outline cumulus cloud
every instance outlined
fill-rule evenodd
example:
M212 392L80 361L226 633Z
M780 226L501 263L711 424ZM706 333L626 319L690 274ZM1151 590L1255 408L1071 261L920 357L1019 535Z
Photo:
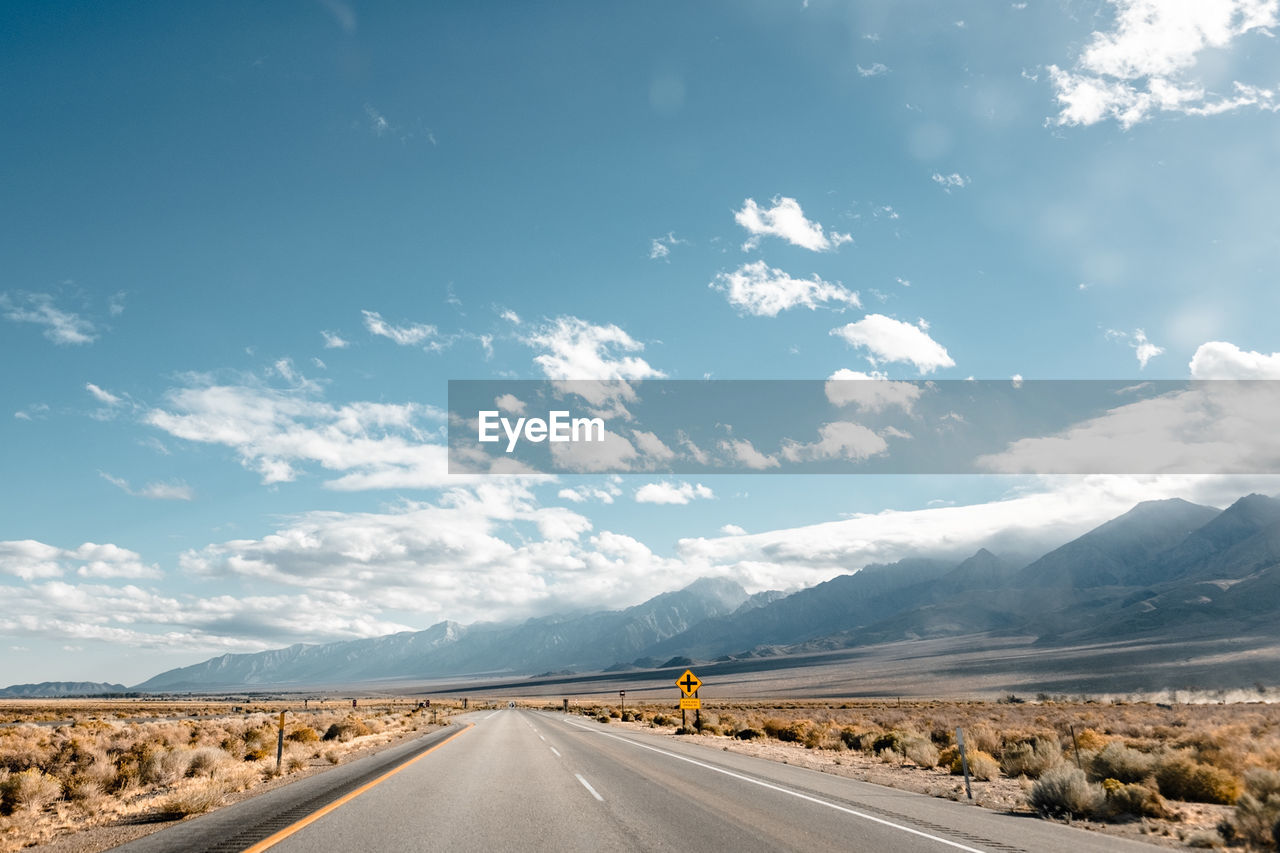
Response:
M875 62L866 68L859 63L856 67L858 74L864 78L881 76L889 72L890 69L885 65L879 62Z
M881 412L896 406L910 415L916 402L922 395L925 388L914 383L889 380L883 372L866 373L847 369L838 369L825 383L824 389L827 400L838 407L851 405L868 412Z
M335 405L316 398L313 385L284 389L270 387L248 376L240 384L219 384L206 374L187 376L187 385L166 392L166 405L147 410L143 421L175 437L194 442L227 446L236 452L244 466L259 473L264 484L292 481L299 476L298 466L312 464L343 475L326 483L329 488L343 490L391 488L429 488L449 483L445 446L437 441L444 414L434 408L414 403L397 404L357 402Z
M780 454L790 462L833 460L861 460L884 453L888 448L886 440L864 425L852 422L842 421L824 424L820 427L818 440L811 443L803 443L788 439L783 442Z
M841 337L851 345L868 351L867 358L873 365L883 362L897 362L913 364L922 373L929 373L939 368L951 367L955 364L945 348L932 339L922 328L878 314L869 314L859 321L831 330L830 334Z
M1051 64L1048 69L1060 110L1055 122L1060 125L1091 125L1111 118L1127 129L1161 111L1198 115L1212 115L1251 106L1274 111L1280 107L1276 91L1235 80L1230 93L1212 92L1195 75L1201 56L1208 50L1227 51L1237 39L1250 34L1271 35L1270 28L1276 26L1280 0L1198 0L1194 2L1168 2L1164 0L1109 0L1116 12L1112 30L1095 32L1070 71Z
M74 549L64 549L34 540L0 541L0 574L11 575L26 581L49 578L58 578L70 573L86 578L158 578L162 574L156 566L144 564L139 554L112 544L99 544L87 542Z
M529 333L523 340L527 345L541 351L533 360L547 378L559 380L636 380L665 377L665 373L652 367L641 357L629 354L643 351L645 346L615 324L596 325L572 316L563 316Z
M687 482L679 482L675 483L664 481L654 483L648 483L638 489L635 494L635 502L642 503L677 505L685 505L697 499L709 499L714 498L714 492L709 488L701 484L691 484Z
M726 454L731 464L753 470L761 471L772 468L781 467L779 461L775 458L763 453L756 449L749 439L726 439L719 443L720 450Z
M1212 341L1199 345L1189 364L1192 379L1280 379L1280 352L1265 354L1253 351L1246 351L1231 343L1220 341Z
M735 221L753 235L743 245L744 250L754 249L764 236L776 236L802 248L820 252L830 251L853 240L850 234L824 230L820 223L812 222L806 218L798 202L792 198L775 196L769 209L763 208L750 198L746 199L741 210L734 212Z
M725 294L730 304L747 313L757 316L776 317L780 312L799 306L812 310L833 302L843 307L861 307L859 296L840 285L824 281L815 275L812 279L796 279L781 270L769 267L763 260L742 265L735 272L718 274L709 287Z
M72 312L56 307L52 295L40 293L0 293L0 311L9 321L31 323L44 327L43 336L58 345L77 345L91 343L97 339L98 332L93 323Z

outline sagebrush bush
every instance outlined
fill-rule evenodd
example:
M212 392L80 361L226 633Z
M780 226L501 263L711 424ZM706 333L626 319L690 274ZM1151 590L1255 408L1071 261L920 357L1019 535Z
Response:
M1012 778L1024 776L1030 779L1038 779L1047 772L1061 764L1063 759L1061 748L1056 736L1037 735L1033 739L1005 746L1002 751L1000 761L1002 772Z
M313 727L304 725L294 728L286 734L286 740L303 744L316 742L320 740L320 735Z
M1246 772L1244 780L1245 791L1237 801L1232 823L1238 835L1252 845L1264 848L1269 845L1280 845L1280 839L1275 834L1280 825L1280 772L1256 768Z
M971 778L983 781L987 781L1000 777L1000 766L998 761L991 755L983 751L966 747L966 754ZM963 765L959 748L953 745L939 754L939 765L947 768L952 775L958 776L963 775Z
M1117 741L1108 744L1095 754L1089 763L1090 773L1094 780L1115 779L1122 783L1135 783L1140 782L1151 774L1155 761L1154 756L1129 747Z
M192 779L183 782L161 801L159 807L162 812L184 816L204 813L218 807L223 801L223 791L214 781L205 779Z
M938 764L939 758L939 751L934 745L931 739L916 735L908 735L902 739L902 751L905 757L921 767L932 768Z
M0 783L0 812L7 814L20 810L40 811L62 795L62 785L54 778L35 768L31 768L17 773L9 773Z
M1045 771L1032 787L1028 795L1028 803L1037 813L1047 817L1086 817L1092 813L1102 796L1099 787L1089 782L1083 771L1071 765L1060 764Z
M1150 788L1140 784L1123 782L1114 778L1108 778L1102 782L1103 798L1098 804L1096 811L1098 816L1108 820L1120 820L1146 817L1155 818L1167 818L1170 814L1159 794Z
M1160 793L1170 799L1186 801L1228 805L1234 803L1241 793L1240 782L1229 772L1213 766L1200 763L1184 755L1176 754L1158 761L1155 770L1155 777Z

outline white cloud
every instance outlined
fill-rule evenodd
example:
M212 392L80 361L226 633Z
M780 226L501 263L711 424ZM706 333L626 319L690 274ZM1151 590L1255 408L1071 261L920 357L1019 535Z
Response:
M745 535L747 531L743 528L735 524L727 523L720 528L720 532L723 534L732 536Z
M111 544L84 543L75 549L63 549L34 540L0 541L0 573L17 577L25 581L61 577L69 572L88 578L155 578L162 575L156 566L144 564L137 553Z
M975 460L980 469L1011 474L1051 471L1069 474L1114 473L1208 474L1280 471L1280 450L1273 437L1280 433L1280 388L1269 382L1203 382L1146 399L1129 402L1050 435L1024 438L1010 443L1004 451Z
M381 137L392 129L390 124L386 118L375 108L370 104L365 104L365 112L370 122L370 126L376 136Z
M533 359L547 378L561 380L634 380L665 377L665 373L652 367L643 358L625 353L643 352L644 346L616 325L595 325L573 316L562 316L528 334L524 339L525 344L543 351Z
M346 490L389 488L429 488L458 482L448 480L445 446L436 442L443 413L431 407L413 403L397 404L358 402L335 405L316 399L313 385L278 390L251 378L237 385L216 384L209 376L190 375L186 387L171 389L166 395L167 405L146 411L143 421L178 438L195 442L224 445L235 450L244 466L260 473L264 484L292 481L300 474L295 466L310 463L344 475L325 484L331 489Z
M714 499L714 492L709 488L701 484L691 484L687 482L672 483L665 481L655 483L648 483L638 489L635 494L635 502L640 503L645 503L671 505L685 505L697 499Z
M940 368L954 366L954 362L945 349L919 327L878 314L871 314L856 322L831 330L831 334L841 337L854 346L868 350L867 360L874 364L885 362L900 362L914 364L921 373L928 373Z
M49 404L41 403L35 403L14 412L14 418L26 421L32 421L36 419L42 419L46 418L49 411Z
M790 439L784 440L780 454L790 462L833 460L862 460L885 452L888 448L886 441L866 426L852 422L843 421L824 424L819 429L819 440L811 443L801 443Z
M1199 345L1188 366L1193 379L1280 379L1280 352L1269 354L1242 350L1231 342L1212 341Z
M1140 501L1176 497L1219 506L1252 489L1274 490L1274 478L1233 481L1229 478L1183 477L1153 477L1141 478L1093 476L1085 477L1040 478L1007 498L985 503L855 515L847 519L757 533L679 540L677 553L687 564L699 567L699 573L734 577L750 591L808 586L874 563L887 563L913 556L932 556L960 561L982 546L999 553L1043 553L1130 509Z
M934 172L931 177L933 181L943 188L945 192L950 193L952 189L962 189L969 185L972 181L967 176L963 176L958 173L953 173L949 175L944 175L938 172Z
M39 293L19 293L12 296L7 293L0 293L0 309L6 319L15 322L26 322L44 326L43 336L58 345L75 345L91 343L97 339L98 333L93 323L72 312L63 310L55 306L51 295Z
M326 330L322 330L321 334L324 340L324 348L329 349L340 349L349 347L350 343L346 340L336 333Z
M666 261L669 257L671 249L677 245L687 244L689 241L674 237L674 232L669 232L666 236L652 239L650 248L649 257L652 260L662 260Z
M527 406L524 402L510 393L506 393L495 398L494 403L501 410L510 414L521 415L526 414Z
M604 504L612 504L617 496L621 495L622 491L619 485L621 478L616 475L608 480L603 486L599 487L584 485L572 488L561 488L557 495L561 499L568 500L575 503L583 503L593 500L597 500Z
M1158 110L1197 115L1211 115L1250 106L1273 110L1280 108L1276 91L1236 81L1229 95L1207 91L1194 74L1200 58L1208 49L1225 53L1236 39L1251 33L1269 35L1280 11L1280 0L1187 0L1181 3L1164 0L1110 0L1117 13L1112 31L1094 33L1070 72L1052 64L1047 68L1061 109L1055 122L1060 125L1089 125L1112 118L1126 128L1145 120Z
M734 214L735 221L753 235L743 246L744 250L755 248L763 236L778 236L794 245L814 251L831 251L852 240L851 234L825 231L819 223L809 221L804 215L800 205L795 199L774 196L771 208L763 209L751 197L745 200L743 208Z
M111 393L92 383L86 383L85 388L95 399L107 406L115 406L120 405L123 401L121 398Z
M522 321L517 313L509 309L507 310L503 310L500 314L500 318L514 325L520 325Z
M133 496L159 500L169 500L190 501L194 499L194 490L188 485L182 481L162 482L151 482L136 490L132 488L127 480L113 476L105 472L99 471L100 476L126 493Z
M1151 343L1142 329L1136 329L1133 334L1131 342L1141 369L1145 368L1151 359L1164 353L1164 348Z
M725 293L730 304L752 315L774 317L782 311L801 306L813 310L828 303L839 303L845 306L860 307L859 294L848 290L841 285L829 283L815 276L811 279L796 279L779 269L770 268L763 260L742 265L733 273L720 273L710 285L712 289Z
M122 315L125 309L125 302L127 294L125 291L119 291L111 296L108 302L108 312L110 316L114 317Z
M642 457L652 461L656 468L663 464L675 458L676 453L669 447L654 433L640 430L632 430L631 434L635 445Z
M364 323L368 331L375 335L385 337L402 346L412 346L426 343L430 347L437 337L438 331L435 326L427 324L411 324L403 326L398 326L387 323L378 312L363 310ZM440 345L436 341L436 349Z
M859 75L865 78L880 76L888 73L890 69L886 65L876 62L868 67L863 67L860 63L856 67Z
M633 470L639 455L628 439L606 428L603 433L603 441L575 442L563 442L550 445L551 460L556 470L583 473L621 471Z
M756 449L748 439L729 439L719 442L720 449L727 454L732 464L755 470L761 471L781 466L777 459L762 453Z
M919 385L910 382L892 381L882 372L865 373L848 369L838 369L826 382L824 388L826 397L833 405L840 406L853 405L862 410L870 412L880 412L892 407L897 407L910 414L916 401L922 396L924 389Z

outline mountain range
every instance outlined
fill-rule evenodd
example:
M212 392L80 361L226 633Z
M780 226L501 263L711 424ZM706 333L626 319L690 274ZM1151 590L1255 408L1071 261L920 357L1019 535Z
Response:
M789 594L771 591L750 596L732 580L707 578L623 610L531 619L515 625L439 623L421 631L318 645L303 644L252 654L229 654L160 674L131 689L152 692L344 684L451 677L509 677L547 672L619 670L656 667L677 657L701 660L788 654L896 641L977 634L1033 637L1044 646L1142 639L1166 642L1280 633L1280 500L1252 493L1223 510L1176 499L1146 502L1028 563L981 549L960 563L920 557L871 566Z

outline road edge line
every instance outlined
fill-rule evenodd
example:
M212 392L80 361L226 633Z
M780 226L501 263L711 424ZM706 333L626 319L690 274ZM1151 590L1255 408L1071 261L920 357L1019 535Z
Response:
M353 790L284 828L244 849L241 853L262 853L324 816L357 797L473 728L475 723L467 723L465 727L443 739L417 755L378 777Z

